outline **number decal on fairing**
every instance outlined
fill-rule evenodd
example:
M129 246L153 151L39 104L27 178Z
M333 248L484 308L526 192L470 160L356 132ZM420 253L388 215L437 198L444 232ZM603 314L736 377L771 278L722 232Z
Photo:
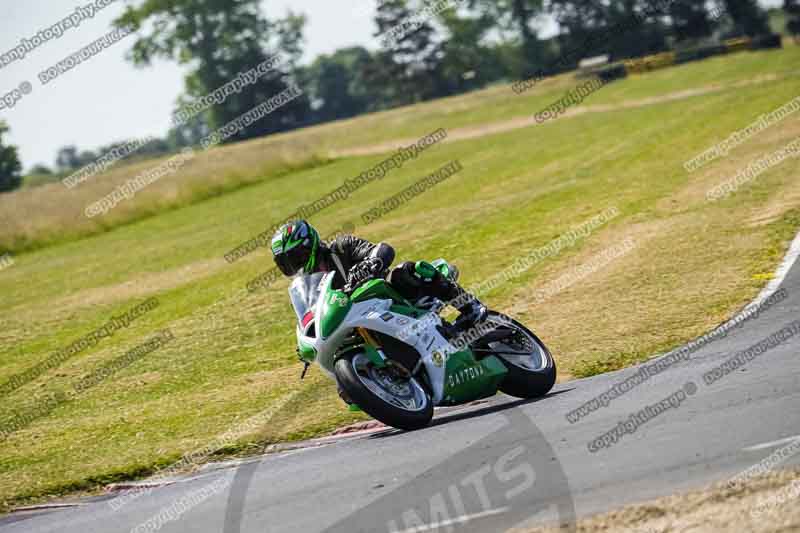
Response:
M344 295L339 293L334 292L330 294L329 303L331 305L336 305L342 307L346 306L348 302L348 298Z

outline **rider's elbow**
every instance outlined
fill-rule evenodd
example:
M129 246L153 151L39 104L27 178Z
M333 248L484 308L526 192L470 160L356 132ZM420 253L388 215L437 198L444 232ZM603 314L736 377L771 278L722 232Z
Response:
M382 242L375 247L375 249L373 252L373 256L378 257L382 260L385 269L391 265L395 258L395 251L392 246Z

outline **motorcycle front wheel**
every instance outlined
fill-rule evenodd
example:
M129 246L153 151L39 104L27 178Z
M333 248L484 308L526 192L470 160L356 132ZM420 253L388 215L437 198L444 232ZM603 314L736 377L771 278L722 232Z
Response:
M345 355L336 361L334 371L339 384L354 403L373 418L387 425L404 430L416 430L427 426L433 416L433 404L429 394L414 378L403 378L388 368L376 366L363 351L355 351Z

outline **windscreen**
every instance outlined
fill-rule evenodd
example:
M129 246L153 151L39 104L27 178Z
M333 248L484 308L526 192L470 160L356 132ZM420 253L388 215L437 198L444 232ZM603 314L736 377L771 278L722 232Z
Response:
M313 311L320 294L320 285L325 273L316 273L309 275L304 275L296 277L293 281L289 289L290 298L299 322L305 327L304 318L308 312Z

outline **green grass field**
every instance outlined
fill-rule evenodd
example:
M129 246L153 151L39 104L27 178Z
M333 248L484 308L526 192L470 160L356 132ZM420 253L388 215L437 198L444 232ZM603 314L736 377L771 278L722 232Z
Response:
M800 94L800 49L791 46L781 51L736 54L634 77L608 85L557 121L529 125L530 118L579 82L562 75L518 96L506 86L213 150L174 175L155 184L104 221L88 223L80 216L85 205L153 162L118 168L73 192L56 183L0 197L4 221L0 244L16 252L15 264L0 271L0 385L152 296L160 305L131 324L2 398L0 420L5 428L21 413L37 413L42 402L168 327L175 340L121 369L104 381L38 417L6 439L0 453L0 498L3 508L49 496L94 488L110 481L145 475L201 446L235 424L290 398L266 426L220 451L220 455L258 451L265 443L315 436L364 417L344 410L332 384L315 370L301 383L293 343L293 319L284 279L251 295L244 284L273 265L266 248L230 265L223 254L383 159L392 147L445 127L451 139L311 218L324 235L350 221L361 236L394 244L400 259L447 257L459 266L466 285L476 283L608 208L617 207L620 215L585 238L483 296L497 310L512 309L549 344L559 363L562 380L626 366L678 345L720 323L749 301L765 284L800 225L799 161L792 158L756 178L724 201L707 203L705 193L755 160L800 137L800 114L792 115L691 175L682 163ZM376 222L364 225L359 215L455 158L463 164L463 171ZM541 303L533 304L534 291L566 276L628 238L636 244L633 250L570 284Z

